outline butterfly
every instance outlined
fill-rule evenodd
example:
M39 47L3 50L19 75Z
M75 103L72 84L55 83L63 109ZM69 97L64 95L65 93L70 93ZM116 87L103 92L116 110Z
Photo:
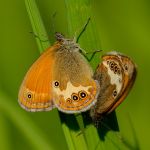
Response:
M100 91L95 105L91 107L90 111L90 115L96 126L103 117L113 111L124 100L130 91L135 81L137 73L137 68L136 64L132 61L132 59L125 55L115 51L112 51L102 56L102 61L98 66L94 74L94 80L98 80L100 87Z
M65 113L74 113L83 112L87 110L96 103L97 97L99 90L99 86L96 81L92 78L93 72L87 61L84 56L80 52L81 48L74 40L65 38L61 33L56 33L56 43L51 47L46 50L33 64L30 68L25 76L20 88L19 93L18 100L21 107L28 111L36 112L37 111L48 111L54 108L59 108L57 109Z

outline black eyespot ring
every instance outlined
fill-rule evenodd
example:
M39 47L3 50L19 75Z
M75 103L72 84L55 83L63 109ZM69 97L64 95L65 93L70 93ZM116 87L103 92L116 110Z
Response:
M128 68L128 67L125 63L124 67L127 72Z
M26 98L29 100L31 100L33 96L31 92L29 92L26 94Z
M111 69L115 68L114 67L114 63L111 63L110 66Z
M31 94L28 94L28 98L31 98L32 97Z
M54 81L54 85L55 87L59 87L60 84L59 81Z
M118 68L116 64L114 68L114 73L116 74L118 70Z
M83 91L79 91L78 94L81 99L82 99L86 98L88 94L86 93L88 92Z
M117 95L117 91L115 89L113 92L113 96L116 97Z
M71 99L75 101L79 100L78 94L74 93L71 95Z
M115 62L114 61L110 61L110 65L115 65Z

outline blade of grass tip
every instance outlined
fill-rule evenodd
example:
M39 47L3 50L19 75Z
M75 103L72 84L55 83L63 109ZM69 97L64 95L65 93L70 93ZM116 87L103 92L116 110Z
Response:
M7 115L10 119L15 125L17 129L21 129L20 130L26 137L28 141L31 145L33 149L39 150L43 149L45 150L54 149L53 145L48 139L42 132L42 130L38 128L34 122L22 111L20 111L19 107L12 102L16 100L11 99L8 95L6 95L4 91L0 90L0 107L1 113Z
M43 51L44 50L50 46L50 42L49 42L47 34L45 29L44 26L42 19L40 15L40 13L36 4L35 0L25 0L25 3L26 7L31 23L33 31L34 36L35 34L37 44L40 52L41 54Z
M87 26L85 30L80 37L79 42L82 49L86 48L85 52L97 50L99 47L100 49L100 41L97 34L96 27L94 20L92 15L91 4L90 0L70 0L72 1L65 0L65 2L67 10L68 30L70 36L74 36L75 32L78 31L78 35L77 36L82 32L83 27L89 18L90 18L89 24ZM96 130L94 126L90 124L85 130L83 127L84 126L83 123L82 116L80 116L76 117L76 119L78 122L79 126L81 129L81 135L83 135L82 138L84 138L85 142L87 145L88 149L95 149L99 141L99 138ZM93 67L96 67L99 61L99 56L96 56L91 62L91 63ZM73 132L75 131L71 131L69 132Z

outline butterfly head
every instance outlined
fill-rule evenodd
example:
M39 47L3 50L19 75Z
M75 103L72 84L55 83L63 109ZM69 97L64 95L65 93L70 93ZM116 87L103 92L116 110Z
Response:
M80 47L78 43L76 43L74 39L70 39L66 38L60 33L56 32L58 33L55 33L56 40L61 43L60 50L76 51L79 51Z

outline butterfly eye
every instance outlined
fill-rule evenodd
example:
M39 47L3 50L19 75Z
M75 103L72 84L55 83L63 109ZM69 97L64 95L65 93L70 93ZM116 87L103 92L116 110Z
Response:
M55 87L59 87L60 83L59 85L59 81L54 81L54 85Z
M79 98L77 94L75 93L74 92L71 96L71 99L75 101L79 100Z
M116 97L117 95L117 91L115 89L113 92L113 96Z
M84 91L79 91L79 93L78 94L81 99L83 99L87 97L87 93Z
M26 95L28 100L31 100L33 96L32 93L28 92L27 95Z

